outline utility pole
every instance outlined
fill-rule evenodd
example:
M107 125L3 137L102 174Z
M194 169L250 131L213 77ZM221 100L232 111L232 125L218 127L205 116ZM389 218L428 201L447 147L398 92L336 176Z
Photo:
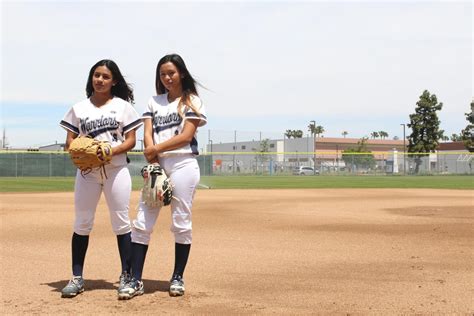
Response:
M405 141L406 143L405 128L405 124L403 124L403 123L399 125L402 125L403 127L403 150L404 154L403 159L403 165L404 175L406 175L406 146Z
M235 167L236 169L235 163L236 163L235 159L236 143L237 132L235 129L234 134L234 144L233 148L234 152L233 159L233 168L232 173L235 174Z
M2 148L6 148L6 130L4 127L3 131L2 144Z
M310 122L310 130L313 136L313 155L314 165L313 163L314 168L313 169L314 175L316 175L316 134L315 127L316 129L315 121L313 120L311 121ZM311 127L312 125L312 129Z

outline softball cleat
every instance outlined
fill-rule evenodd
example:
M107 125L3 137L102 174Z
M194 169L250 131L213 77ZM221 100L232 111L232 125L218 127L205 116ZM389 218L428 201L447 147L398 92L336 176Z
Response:
M134 278L132 278L118 293L118 299L121 300L127 300L140 295L144 294L144 287L143 282Z
M184 281L181 276L177 275L174 275L171 280L170 283L170 287L169 292L170 296L183 296L185 292Z
M84 279L80 276L74 276L62 290L61 292L63 298L71 298L76 296L84 291Z

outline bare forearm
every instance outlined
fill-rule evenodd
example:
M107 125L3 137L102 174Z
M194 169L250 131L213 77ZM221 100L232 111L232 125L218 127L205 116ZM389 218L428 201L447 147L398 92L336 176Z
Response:
M74 139L74 138L78 137L76 136L78 135L72 132L68 131L67 134L64 150L64 151L68 151L71 143Z
M146 134L144 137L144 147L147 148L154 145L153 137L149 135Z
M126 133L124 142L117 146L113 148L112 152L114 156L117 155L128 152L129 151L135 147L136 143L136 141L135 130Z
M189 144L192 140L195 134L196 129L199 122L195 120L190 120L185 123L183 130L180 134L176 135L169 139L161 143L155 144L156 145L151 144L145 148L144 153L146 159L150 162L156 160L157 156L161 153L184 147ZM145 124L145 133L149 135L151 134L151 122L147 121Z
M123 143L118 146L112 148L113 155L117 155L128 152L129 151L135 147L135 140L130 139L126 139Z
M182 134L180 134L175 136L164 142L154 145L158 153L169 151L176 149L181 148L187 145L192 141L186 137Z

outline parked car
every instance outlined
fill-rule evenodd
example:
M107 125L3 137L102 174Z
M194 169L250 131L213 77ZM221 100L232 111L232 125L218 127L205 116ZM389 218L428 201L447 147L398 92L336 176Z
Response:
M296 175L315 175L313 174L319 175L319 170L314 171L313 167L305 166L301 166L293 169L293 174Z

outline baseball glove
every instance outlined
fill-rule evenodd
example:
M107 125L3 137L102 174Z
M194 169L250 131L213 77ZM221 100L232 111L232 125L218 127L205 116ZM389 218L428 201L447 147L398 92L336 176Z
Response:
M142 192L142 199L147 206L154 207L165 206L170 204L172 199L172 186L169 179L164 171L158 163L155 163L144 166L141 171L141 174L144 179L144 182Z
M95 140L89 137L83 136L79 136L72 141L69 147L69 153L73 163L83 174L90 172L93 168L103 167L104 165L109 163L112 158L112 148L110 143L102 141Z

